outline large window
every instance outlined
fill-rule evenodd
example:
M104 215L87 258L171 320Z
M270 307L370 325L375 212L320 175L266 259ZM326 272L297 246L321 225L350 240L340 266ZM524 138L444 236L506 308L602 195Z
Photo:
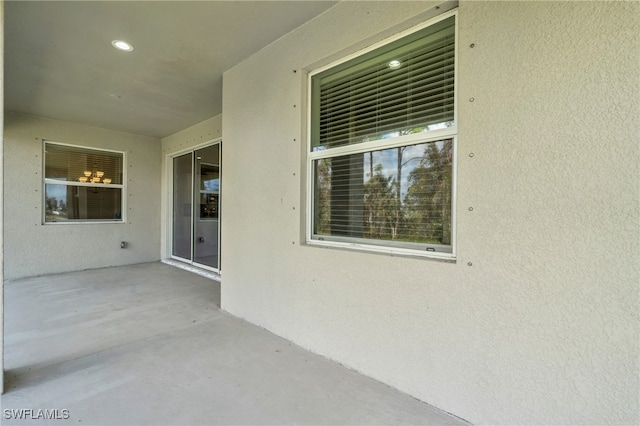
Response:
M106 151L66 145L45 141L44 148L44 223L65 222L123 222L123 188L124 154L120 152Z
M455 119L455 11L433 24L348 60L310 74L310 144L308 154L310 185L308 242L312 244L363 248L378 251L453 257L455 152L457 129Z

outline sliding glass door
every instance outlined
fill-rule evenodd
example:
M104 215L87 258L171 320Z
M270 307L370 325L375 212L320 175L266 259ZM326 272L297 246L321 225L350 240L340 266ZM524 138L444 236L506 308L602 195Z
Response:
M194 196L197 206L194 212L194 242L193 261L219 270L219 225L220 181L220 156L219 143L199 150L195 151L195 187Z
M193 166L192 153L173 158L173 227L172 256L191 261L192 233L192 180L193 182L192 174Z
M173 220L172 243L172 257L207 269L220 270L220 178L221 174L220 159L220 142L173 158Z

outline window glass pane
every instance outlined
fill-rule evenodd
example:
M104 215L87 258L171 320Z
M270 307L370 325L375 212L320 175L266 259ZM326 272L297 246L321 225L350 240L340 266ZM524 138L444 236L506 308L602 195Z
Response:
M424 132L454 126L454 98L455 20L451 17L409 36L328 70L312 77L312 151L319 151L340 146Z
M220 184L219 177L219 166L201 165L201 191L218 192Z
M45 146L45 178L71 182L77 182L84 181L84 177L88 183L93 179L98 179L95 183L106 184L123 184L123 154L119 153L95 150L48 143Z
M220 225L219 221L220 179L220 143L199 149L194 152L196 157L195 179L196 183L195 198L199 206L194 222L193 260L195 263L219 269L219 237Z
M173 244L172 251L172 255L191 260L192 240L192 207L193 199L192 195L193 171L193 158L191 153L179 156L173 159L173 224L172 228L173 236L172 240Z
M376 240L401 243L450 246L451 242L452 139L322 159L314 160L314 239L339 240L344 237L351 239Z
M219 154L217 145L212 147L208 147L197 151L197 162L200 172L196 177L199 182L199 186L200 190L198 195L200 199L200 219L205 219L209 218L214 219L218 219L218 208L220 185L220 179Z
M51 222L81 220L104 220L117 221L121 220L122 189L104 186L100 187L93 187L69 185L45 184L45 222Z

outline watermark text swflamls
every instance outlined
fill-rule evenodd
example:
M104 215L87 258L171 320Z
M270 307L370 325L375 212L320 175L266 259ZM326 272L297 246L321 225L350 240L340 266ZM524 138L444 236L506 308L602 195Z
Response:
M25 420L65 420L70 418L70 413L68 409L4 409L3 412L4 419Z

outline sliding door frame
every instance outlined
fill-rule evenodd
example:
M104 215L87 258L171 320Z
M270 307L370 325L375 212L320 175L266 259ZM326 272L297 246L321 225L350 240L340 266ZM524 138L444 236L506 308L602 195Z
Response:
M176 261L202 269L220 274L221 272L221 259L222 255L221 250L222 191L223 183L222 150L222 139L218 138L177 151L166 155L166 193L165 212L166 234L163 258L176 260ZM194 257L195 219L195 151L205 148L216 145L219 147L219 170L220 188L218 220L217 245L218 268L213 267L192 261ZM173 255L173 251L174 195L174 171L173 169L174 159L186 154L191 155L191 224L191 248L190 246L191 259L187 259Z

